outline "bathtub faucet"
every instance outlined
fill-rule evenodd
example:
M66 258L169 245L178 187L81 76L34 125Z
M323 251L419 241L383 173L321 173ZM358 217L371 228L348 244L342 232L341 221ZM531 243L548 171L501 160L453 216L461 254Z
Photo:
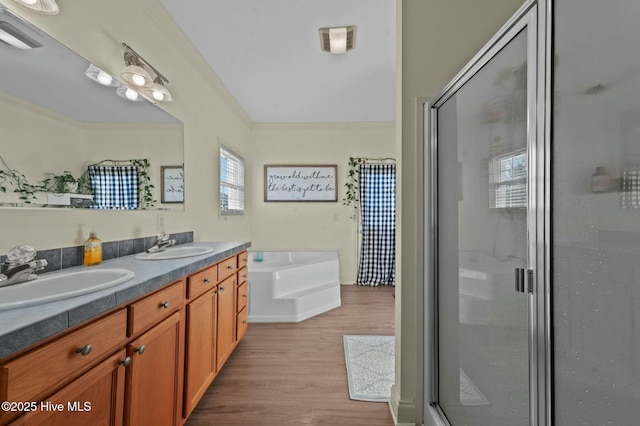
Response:
M36 279L37 275L36 273L44 269L48 264L47 260L43 259L35 259L36 252L31 246L16 246L9 251L8 258L2 265L0 269L0 287L11 285Z
M163 251L168 247L176 244L176 239L169 239L169 235L164 233L158 234L156 243L153 246L146 250L147 253L151 253Z

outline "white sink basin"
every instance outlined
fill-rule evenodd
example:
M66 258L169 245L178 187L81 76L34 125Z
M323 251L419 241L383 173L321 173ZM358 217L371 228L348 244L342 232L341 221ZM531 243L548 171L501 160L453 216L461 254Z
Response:
M170 247L163 251L151 253L141 253L135 256L135 259L144 260L163 260L181 258L194 256L206 254L212 252L214 249L210 247L202 246L189 246L185 247Z
M82 271L54 273L49 275L43 275L34 280L8 286L0 287L0 311L50 302L86 294L105 289L133 279L135 272L125 269L88 269Z

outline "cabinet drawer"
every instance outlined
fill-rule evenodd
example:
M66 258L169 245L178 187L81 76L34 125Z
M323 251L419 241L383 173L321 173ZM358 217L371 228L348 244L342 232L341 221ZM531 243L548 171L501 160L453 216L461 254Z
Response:
M240 252L242 253L237 254L237 268L240 269L248 265L248 252L246 251Z
M248 309L246 306L241 312L237 314L236 340L237 341L241 340L246 332L247 328Z
M118 346L124 344L126 337L126 311L123 309L79 328L16 359L5 364L0 367L0 394L0 401L36 401L43 396L43 392L52 390L74 379L93 365L100 361L103 356ZM85 349L85 356L80 352Z
M237 291L237 312L240 312L246 305L247 307L248 295L248 286L247 282L243 282L238 288Z
M218 269L216 265L214 265L192 275L187 278L187 298L192 299L212 288L215 286L218 280Z
M244 267L238 271L238 285L240 285L245 282L247 281L248 275L248 268L246 267Z
M129 306L129 336L130 336L152 325L157 323L182 306L183 298L183 288L184 279L177 282L130 305Z
M232 257L227 259L223 261L218 264L218 280L222 280L227 277L235 273L237 269L236 262L236 255Z

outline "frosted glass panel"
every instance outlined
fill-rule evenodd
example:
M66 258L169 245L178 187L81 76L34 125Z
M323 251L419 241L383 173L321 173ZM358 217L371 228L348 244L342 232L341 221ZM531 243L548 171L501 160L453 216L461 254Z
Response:
M504 426L527 425L529 421L528 334L527 295L514 291L514 269L527 267L527 30L523 30L437 110L438 142L438 349L438 403L452 425Z
M565 0L555 2L555 48L552 160L553 198L552 288L553 294L555 422L559 425L634 425L640 422L640 234L640 3L636 0Z

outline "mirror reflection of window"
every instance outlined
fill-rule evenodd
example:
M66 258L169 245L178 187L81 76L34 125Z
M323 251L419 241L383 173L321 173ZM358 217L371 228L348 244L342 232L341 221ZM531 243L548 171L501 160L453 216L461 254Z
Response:
M490 198L490 208L495 209L519 209L527 207L527 154L525 150L515 152L491 158L489 164Z

